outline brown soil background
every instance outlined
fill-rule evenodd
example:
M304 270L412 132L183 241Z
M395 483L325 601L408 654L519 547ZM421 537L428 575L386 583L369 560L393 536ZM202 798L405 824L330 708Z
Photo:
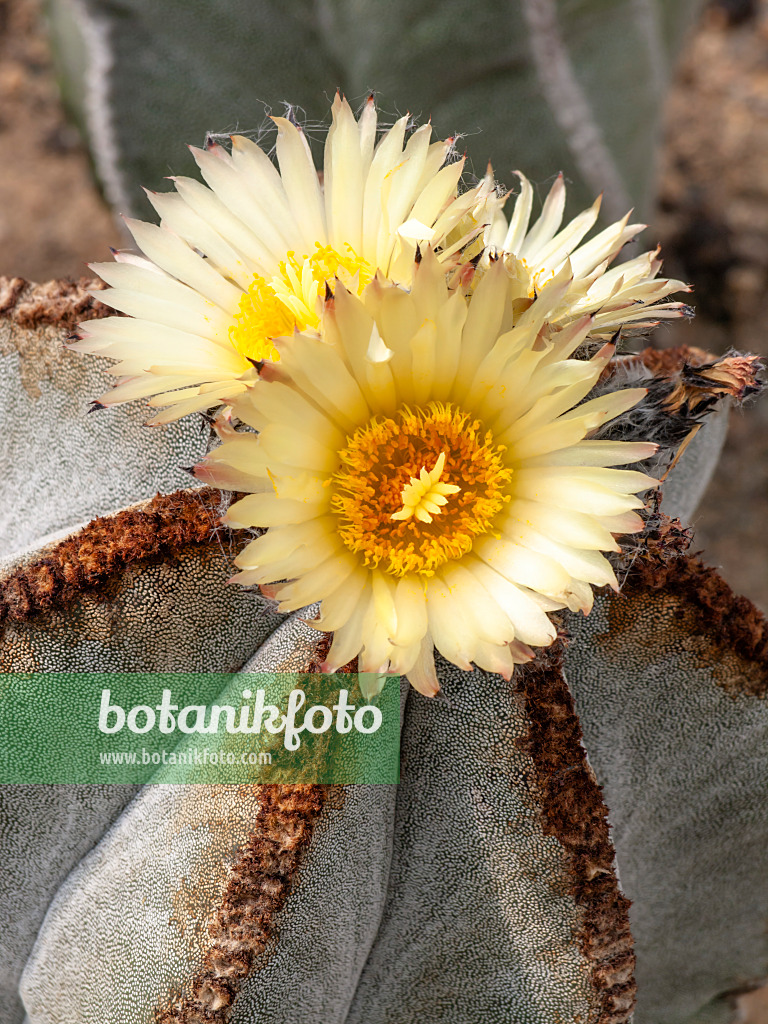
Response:
M686 44L667 102L656 215L646 237L646 246L656 237L664 247L667 273L692 281L698 316L693 323L670 326L655 336L656 345L690 344L721 353L732 347L768 356L768 10L768 0L717 0L706 8ZM76 131L65 121L53 75L38 0L0 0L0 143L4 156L0 170L0 273L42 281L55 277L81 277L86 261L107 259L109 246L123 244L123 234L94 188L87 157ZM696 545L736 589L768 611L768 400L734 414L727 448L695 520ZM752 1024L768 1024L767 990L742 999L742 1019Z

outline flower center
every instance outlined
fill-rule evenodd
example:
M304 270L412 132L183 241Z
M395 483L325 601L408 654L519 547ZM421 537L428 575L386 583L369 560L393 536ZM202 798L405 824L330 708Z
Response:
M445 452L442 452L431 472L422 466L419 477L411 477L409 484L404 487L401 493L403 508L389 517L394 520L407 520L412 516L424 523L432 523L432 516L441 512L448 499L448 495L460 492L461 487L440 481L445 463Z
M318 300L325 294L326 282L332 291L337 278L349 289L360 294L374 276L374 269L348 245L346 256L329 246L323 246L318 242L312 255L297 257L295 251L289 251L279 265L279 273L269 280L256 274L248 290L242 294L239 308L229 332L231 344L243 357L256 361L267 359L275 361L280 358L271 339L318 326L320 321Z
M477 420L452 405L433 402L423 409L400 409L393 418L375 418L355 432L340 455L342 465L332 478L331 508L339 518L339 535L350 550L360 555L367 567L379 567L398 577L414 572L429 576L444 563L470 552L475 538L491 531L494 519L509 499L508 486L513 471L503 461L504 446L494 444L493 435Z

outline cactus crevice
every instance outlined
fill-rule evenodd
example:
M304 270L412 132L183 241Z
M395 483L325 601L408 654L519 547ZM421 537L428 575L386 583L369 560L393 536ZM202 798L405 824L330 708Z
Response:
M594 1024L624 1024L630 1019L636 1002L635 958L628 914L630 902L620 890L614 868L615 852L609 833L608 810L582 744L582 733L572 696L563 672L564 639L560 639L539 654L536 660L518 669L517 692L522 696L530 722L529 732L516 743L533 759L544 833L556 837L565 849L571 882L570 890L581 911L581 922L574 937L590 967L590 981L594 990L597 1010Z

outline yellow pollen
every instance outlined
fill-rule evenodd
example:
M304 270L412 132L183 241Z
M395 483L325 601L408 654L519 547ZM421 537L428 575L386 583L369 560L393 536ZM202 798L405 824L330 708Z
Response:
M327 282L333 287L334 279L338 278L348 288L359 294L374 277L374 268L362 257L357 255L350 245L346 245L347 255L343 255L330 246L322 246L316 242L316 252L307 259L313 276L318 285L323 286Z
M471 550L474 539L493 530L496 517L510 499L509 487L512 471L504 462L505 447L494 443L493 435L476 419L455 406L434 402L420 409L401 408L392 418L374 418L348 438L347 448L340 452L341 467L331 479L331 509L337 515L339 535L348 548L360 556L366 567L379 567L396 577L415 572L429 577L445 562L460 558Z
M411 477L409 484L404 487L401 493L403 508L389 517L394 520L406 520L414 516L423 523L431 523L433 515L441 513L442 507L447 504L448 496L460 492L460 486L440 482L445 463L445 452L441 452L433 469L429 472L425 466L421 468L419 477Z
M291 250L279 264L279 273L269 281L257 274L248 289L241 297L239 309L229 330L231 344L244 358L254 361L280 359L273 343L272 339L319 326L320 318L319 298L324 297L326 282L333 291L335 278L341 280L345 286L359 294L374 277L374 269L348 245L346 256L329 246L323 246L318 242L312 255L298 256Z
M254 361L260 361L265 359L276 360L280 358L272 342L273 338L293 333L298 323L292 312L276 295L274 290L263 277L256 275L248 290L241 295L239 312L235 315L235 322L229 329L230 340L234 348L245 358Z

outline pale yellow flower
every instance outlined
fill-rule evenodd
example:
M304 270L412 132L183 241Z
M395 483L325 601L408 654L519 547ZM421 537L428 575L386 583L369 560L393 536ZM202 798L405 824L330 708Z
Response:
M325 307L321 338L305 333L276 342L280 357L255 388L234 400L234 415L260 433L233 434L198 467L198 477L217 485L250 493L230 507L226 519L233 526L269 528L240 553L238 582L262 585L286 612L320 601L318 628L335 633L325 668L334 671L358 655L360 670L406 674L415 687L429 696L438 690L433 649L464 670L474 665L509 676L515 664L532 658L531 646L551 644L556 631L546 613L563 607L589 612L593 586L617 586L613 570L602 552L619 550L614 536L641 529L639 493L657 483L641 472L611 468L649 458L656 445L589 440L590 434L643 398L645 389L625 389L585 401L615 349L608 343L590 360L569 358L594 328L595 317L583 316L561 329L546 320L572 282L567 266L541 286L537 299L520 312L504 261L491 264L468 300L461 290L449 288L439 260L429 251L413 273L410 291L377 276L359 297L340 285Z
M487 180L458 195L463 159L445 163L452 155L452 140L431 143L431 125L420 127L406 139L407 117L400 118L377 142L377 112L370 98L357 121L346 100L336 97L325 145L322 184L302 129L285 118L276 117L278 170L256 144L241 136L232 136L231 152L219 145L191 150L208 187L191 178L175 177L175 192L148 196L162 219L160 226L134 220L126 221L144 257L117 252L114 263L93 264L93 268L112 288L97 297L127 315L82 323L75 349L120 360L110 371L119 379L117 386L98 399L106 406L152 395L151 405L169 407L152 421L157 424L218 405L245 391L255 378L254 363L276 356L274 338L317 328L323 296L337 277L355 292L364 288L377 269L399 284L408 285L416 249L439 248L441 261L448 268L491 219L485 208L497 199Z
M563 174L558 176L547 195L538 218L530 225L534 197L532 185L523 174L517 172L521 185L508 224L499 205L495 205L491 223L485 232L485 266L494 257L502 258L507 266L519 306L525 305L568 263L571 281L548 317L551 322L562 326L587 313L595 314L590 336L608 338L618 329L641 330L655 326L662 320L688 315L692 311L683 303L662 301L675 291L689 292L691 288L681 281L657 277L662 265L658 249L645 252L609 270L609 266L628 243L645 228L645 224L629 223L630 213L583 242L598 220L601 199L562 226L566 195Z

